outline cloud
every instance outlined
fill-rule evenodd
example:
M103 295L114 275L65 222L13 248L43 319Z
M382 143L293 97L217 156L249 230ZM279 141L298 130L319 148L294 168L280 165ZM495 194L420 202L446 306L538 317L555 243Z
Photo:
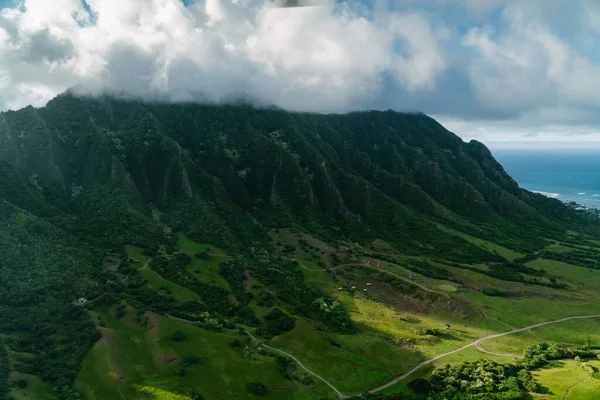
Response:
M543 140L554 138L594 137L600 122L600 30L599 7L597 0L575 0L569 3L559 0L393 0L310 0L320 7L282 9L272 7L267 0L20 0L14 6L0 9L0 110L43 105L55 95L73 86L85 94L109 93L131 97L172 101L217 101L241 94L291 110L333 112L372 108L423 111L446 121L466 138L476 137L488 140Z
M382 18L372 18L367 9L346 3L323 2L324 6L289 9L277 9L260 0L211 0L197 1L187 6L179 0L62 0L50 2L43 0L25 0L19 7L0 10L0 109L17 108L28 104L41 105L58 93L74 86L88 93L109 92L148 99L156 98L176 100L199 98L214 100L241 93L290 109L332 112L367 107L381 92L382 76L386 73L392 74L400 86L411 92L434 90L439 76L446 67L444 52L440 45L443 35L419 12L389 12ZM401 45L405 50L400 54L394 50Z

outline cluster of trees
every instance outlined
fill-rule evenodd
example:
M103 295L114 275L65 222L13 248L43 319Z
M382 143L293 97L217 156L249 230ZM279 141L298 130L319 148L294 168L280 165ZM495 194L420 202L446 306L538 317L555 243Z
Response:
M465 269L474 272L487 275L500 280L516 282L549 287L557 289L565 289L569 286L557 281L555 277L549 276L545 270L538 270L527 266L523 263L519 262L508 262L488 264L489 269L485 270L469 265L461 263L449 262L445 262L446 265L456 268ZM538 279L543 277L547 277L548 281Z
M230 303L228 298L229 292L225 289L202 282L197 279L188 272L185 268L191 263L191 258L187 254L180 252L176 252L171 254L162 253L153 258L149 265L151 268L163 278L189 289L201 296L202 301L207 310L226 316L233 316L235 312L234 306Z
M347 312L340 303L324 295L317 290L309 287L305 284L303 275L295 262L272 256L267 250L252 245L243 254L242 259L251 271L253 277L266 286L276 291L277 299L290 307L294 313L322 322L327 328L344 333L355 333L356 329Z
M10 371L9 361L8 357L8 353L1 339L0 340L0 399L7 398L9 390L9 386L8 379Z
M430 378L429 398L442 400L454 398L464 400L486 399L493 400L522 400L525 393L537 390L537 385L527 369L511 364L501 364L488 360L480 360L473 362L467 362L435 369Z
M100 336L91 321L89 315L84 308L73 304L74 300L83 297L91 299L100 295L102 291L102 273L97 270L103 259L102 251L51 223L30 213L12 206L0 198L0 278L0 329L6 336L2 348L15 352L13 368L20 372L36 375L56 387L59 398L67 399L73 396L72 385L84 356ZM64 222L64 215L55 209L54 221L58 226ZM45 208L41 207L32 211L43 212ZM3 184L3 191L10 190ZM7 377L6 373L0 373L1 377Z
M291 317L287 315L278 308L275 308L264 317L265 321L257 330L256 333L261 336L265 338L271 338L275 336L280 335L284 333L292 330L295 326L295 318Z
M525 353L525 357L515 362L516 365L529 369L535 369L547 364L548 361L569 358L590 358L595 357L600 353L596 350L588 346L586 347L568 347L556 343L548 342L542 342L528 347Z
M560 261L566 263L592 269L599 269L597 261L600 255L596 252L577 250L572 251L565 252L543 251L540 253L540 257L552 260Z
M427 277L440 280L454 280L451 273L446 269L436 266L425 260L411 259L409 263L402 263L401 265L406 268L413 271L421 274Z
M600 357L600 352L588 346L571 348L555 343L543 342L528 347L523 358L509 364L501 364L488 360L480 360L437 368L433 372L429 381L421 377L410 382L409 386L418 396L432 400L458 399L463 400L523 400L528 392L537 392L538 386L530 371L538 368L553 360L572 358L580 361L585 358ZM582 367L593 375L596 371L590 368L588 364L583 363Z

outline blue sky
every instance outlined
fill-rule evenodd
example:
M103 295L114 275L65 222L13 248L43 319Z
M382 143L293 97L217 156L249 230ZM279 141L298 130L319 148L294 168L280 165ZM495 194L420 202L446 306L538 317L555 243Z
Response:
M40 107L57 94L73 86L90 95L104 93L167 101L215 101L241 93L291 110L326 112L343 112L360 109L389 109L426 112L467 140L474 138L489 143L600 142L597 129L600 124L600 2L596 0L355 0L307 0L324 6L276 10L264 0L154 0L0 0L0 110L20 108L29 104Z

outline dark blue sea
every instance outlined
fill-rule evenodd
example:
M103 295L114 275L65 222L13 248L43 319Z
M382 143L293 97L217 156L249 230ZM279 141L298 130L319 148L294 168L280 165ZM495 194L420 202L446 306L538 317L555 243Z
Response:
M528 149L490 149L499 163L503 165L505 171L517 181L520 187L533 191L539 192L548 196L557 198L563 201L573 201L591 207L600 208L600 149L586 150Z

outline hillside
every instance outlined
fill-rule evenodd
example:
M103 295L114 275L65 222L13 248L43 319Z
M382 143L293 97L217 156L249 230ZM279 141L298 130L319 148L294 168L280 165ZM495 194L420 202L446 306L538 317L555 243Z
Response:
M243 398L262 391L270 398L333 398L337 393L358 394L383 384L432 357L514 325L524 327L573 315L592 315L595 297L598 226L561 202L521 189L480 142L466 143L426 115L374 111L339 115L297 114L275 109L256 109L247 105L150 104L106 98L90 99L63 94L39 110L32 107L0 114L0 283L0 365L11 371L11 378L0 382L0 398L20 393L15 384L23 375L28 386L21 398L118 398ZM574 327L562 342L583 344ZM521 338L517 353L538 342ZM291 354L317 375L311 375L286 356ZM256 345L253 334L280 352ZM396 389L418 397L404 385Z

